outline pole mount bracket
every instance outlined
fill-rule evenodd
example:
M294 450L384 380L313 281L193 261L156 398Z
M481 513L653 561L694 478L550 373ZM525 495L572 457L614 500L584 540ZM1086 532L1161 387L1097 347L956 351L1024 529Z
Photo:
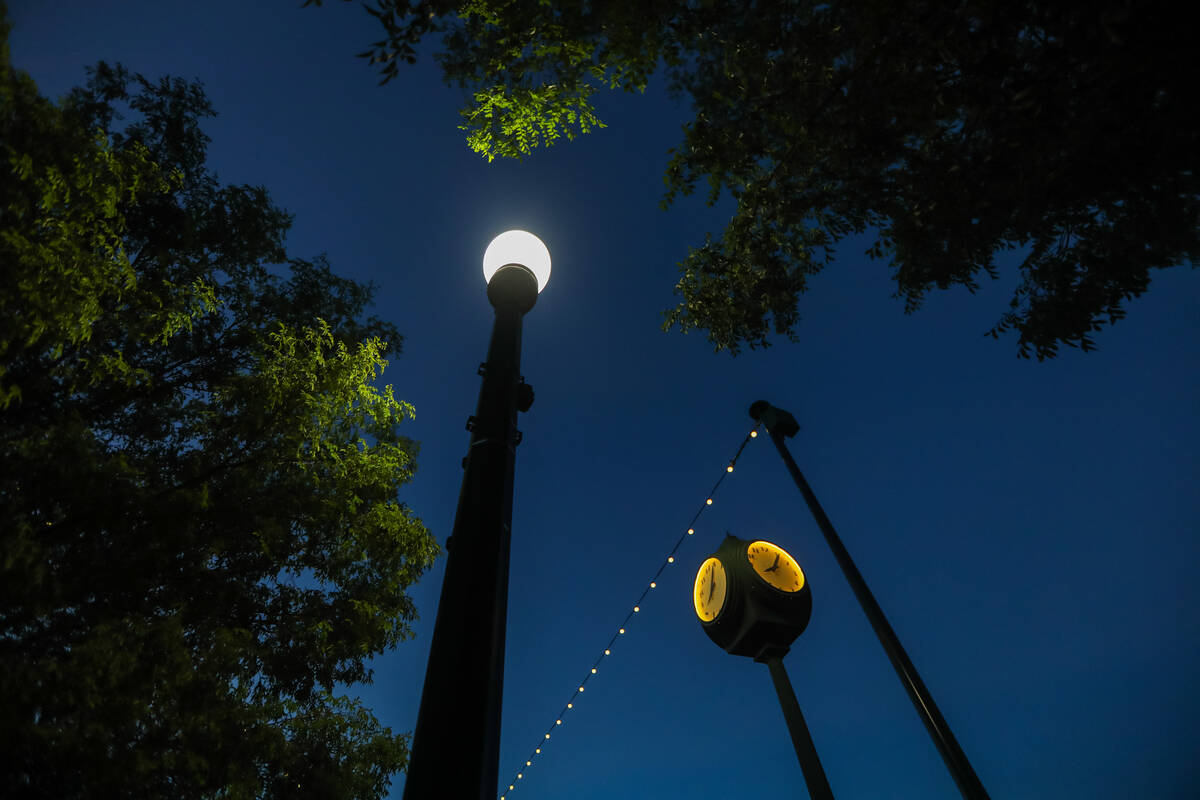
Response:
M758 400L749 407L749 413L752 418L763 423L770 434L784 437L792 437L799 431L800 427L793 415L786 411L772 406L766 400Z

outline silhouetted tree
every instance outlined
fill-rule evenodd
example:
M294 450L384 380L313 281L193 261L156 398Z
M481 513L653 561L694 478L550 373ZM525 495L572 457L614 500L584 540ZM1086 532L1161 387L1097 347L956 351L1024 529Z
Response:
M206 142L199 121L213 113L199 84L170 79L154 82L101 62L86 85L57 105L40 96L31 78L10 67L4 9L0 6L0 420L0 795L7 797L380 797L407 757L407 743L338 687L370 681L366 660L410 636L415 610L406 589L432 563L437 544L397 493L415 470L416 445L396 431L413 409L375 382L401 339L392 324L362 317L373 289L333 275L324 260L288 260L282 243L291 220L260 187L221 185L205 165ZM123 109L132 119L121 131L113 126Z
M668 163L664 206L704 185L712 202L727 192L737 207L726 229L690 251L681 265L680 305L666 313L666 327L704 328L717 350L768 345L772 333L794 336L799 296L845 236L871 233L870 256L890 262L898 293L912 312L931 288L978 287L981 273L997 278L996 254L1015 249L1021 260L1012 303L989 332L1017 331L1020 355L1053 356L1062 343L1091 350L1093 332L1125 315L1125 302L1147 290L1152 270L1200 259L1200 135L1192 118L1200 96L1194 78L1194 41L1180 4L1121 0L959 0L955 2L698 2L694 0L379 0L367 10L381 21L386 36L363 53L390 81L427 33L445 32L440 60L448 80L473 93L463 113L470 146L487 157L522 157L536 147L603 126L591 104L597 88L643 89L655 73L691 99L695 114Z

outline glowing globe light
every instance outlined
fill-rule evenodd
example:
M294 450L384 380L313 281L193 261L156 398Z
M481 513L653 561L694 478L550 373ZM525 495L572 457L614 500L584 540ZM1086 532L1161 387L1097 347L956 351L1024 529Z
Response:
M490 282L492 277L500 268L510 265L520 265L532 272L537 281L539 294L545 286L551 273L551 260L548 250L542 241L532 234L522 230L510 230L499 235L488 245L483 258L483 270L485 281Z

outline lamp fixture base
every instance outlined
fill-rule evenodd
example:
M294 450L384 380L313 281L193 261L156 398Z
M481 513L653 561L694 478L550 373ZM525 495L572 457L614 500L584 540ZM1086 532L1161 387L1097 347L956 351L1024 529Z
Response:
M487 297L496 310L516 311L521 314L528 312L536 303L538 295L537 279L531 270L517 264L511 264L500 268L492 277L487 286Z

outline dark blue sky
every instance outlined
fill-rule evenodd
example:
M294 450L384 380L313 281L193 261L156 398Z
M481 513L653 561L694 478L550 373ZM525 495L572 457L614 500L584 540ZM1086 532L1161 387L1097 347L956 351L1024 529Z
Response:
M1099 353L1068 351L1046 364L1016 359L1014 342L981 336L1005 309L1016 277L1010 269L974 297L960 290L934 294L919 313L906 317L883 264L865 259L866 241L851 241L803 299L800 340L734 358L713 354L703 336L660 333L660 310L674 303L675 263L729 216L692 199L660 212L663 166L688 111L654 86L645 96L604 95L598 109L610 128L515 163L486 163L468 150L456 129L459 93L444 86L427 58L384 88L355 53L380 36L373 20L353 4L301 10L298 2L34 2L10 1L12 58L53 98L84 80L84 66L106 58L151 76L200 78L221 117L209 123L210 162L224 181L263 184L296 218L288 248L302 258L326 251L338 272L379 284L376 312L398 324L407 341L385 376L418 411L408 433L423 443L418 477L402 494L443 542L450 529L490 321L479 260L492 236L515 226L538 234L553 254L554 275L526 321L523 372L538 393L518 452L501 765L505 786L520 768L525 776L512 798L803 796L802 779L765 667L721 652L702 633L690 607L692 576L727 531L784 545L805 567L815 597L812 623L785 660L836 796L848 798L955 798L956 790L768 440L752 441L691 537L532 769L522 765L666 556L749 429L748 405L761 397L793 412L803 427L791 448L993 798L1192 798L1200 778L1200 635L1198 445L1200 441L1200 275L1183 268L1160 272L1123 322L1098 334ZM412 730L443 570L441 561L412 592L422 615L415 640L376 662L376 683L361 692L387 725Z

